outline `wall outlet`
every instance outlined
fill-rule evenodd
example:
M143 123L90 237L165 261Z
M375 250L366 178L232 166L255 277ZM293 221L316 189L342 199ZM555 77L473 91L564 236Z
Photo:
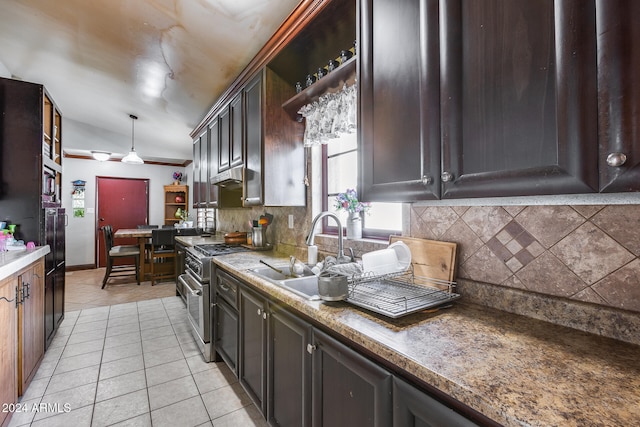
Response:
M288 217L288 227L289 229L293 229L294 227L294 216L293 214L289 214Z

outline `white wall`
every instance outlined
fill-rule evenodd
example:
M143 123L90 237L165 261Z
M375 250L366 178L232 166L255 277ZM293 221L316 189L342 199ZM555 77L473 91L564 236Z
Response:
M67 267L78 265L89 265L95 263L95 256L96 204L96 176L132 178L144 178L150 180L149 209L149 224L164 224L163 186L173 183L172 177L173 171L181 171L185 176L185 168L173 166L147 165L131 165L113 161L101 162L90 160L67 158L63 158L63 187L62 204L66 209L68 220L66 239L66 263ZM76 180L86 181L85 196L85 218L74 218L72 206L72 183Z
M0 60L0 77L9 78L11 78L11 74L10 72L2 62Z

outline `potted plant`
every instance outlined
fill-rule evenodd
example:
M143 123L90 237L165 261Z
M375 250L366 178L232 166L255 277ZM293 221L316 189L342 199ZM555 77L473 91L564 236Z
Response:
M362 227L361 212L368 212L372 206L367 202L360 202L357 197L357 191L354 189L348 189L343 193L339 193L335 199L335 207L337 211L345 210L348 214L346 226L347 230L347 239L357 239L362 238Z
M183 175L180 171L176 171L173 173L174 185L179 185L183 177Z

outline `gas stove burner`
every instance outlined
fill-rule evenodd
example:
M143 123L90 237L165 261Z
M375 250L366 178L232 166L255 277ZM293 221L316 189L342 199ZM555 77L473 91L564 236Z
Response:
M213 256L229 254L239 252L246 251L250 249L241 246L235 245L230 245L222 243L218 244L211 244L195 245L194 249L200 253L206 256Z

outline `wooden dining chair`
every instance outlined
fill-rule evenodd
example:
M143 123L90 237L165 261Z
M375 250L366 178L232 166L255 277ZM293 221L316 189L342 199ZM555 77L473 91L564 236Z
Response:
M152 287L158 281L164 279L172 279L175 281L176 276L175 267L175 260L176 256L175 249L175 228L161 228L152 230L152 237L150 257L150 273Z
M135 275L137 284L140 285L139 269L140 261L140 250L138 245L122 245L114 246L113 231L111 225L106 225L101 228L104 237L105 255L107 264L104 278L103 279L102 288L103 290L109 278L118 277L131 276ZM114 260L123 258L134 258L136 264L114 265Z
M149 268L146 268L150 264L151 260L150 256L151 250L151 239L149 238L150 239L145 239L145 247L144 260L142 261L145 265L145 271L149 271ZM137 229L142 230L155 229L160 227L158 225L140 224L136 226Z

